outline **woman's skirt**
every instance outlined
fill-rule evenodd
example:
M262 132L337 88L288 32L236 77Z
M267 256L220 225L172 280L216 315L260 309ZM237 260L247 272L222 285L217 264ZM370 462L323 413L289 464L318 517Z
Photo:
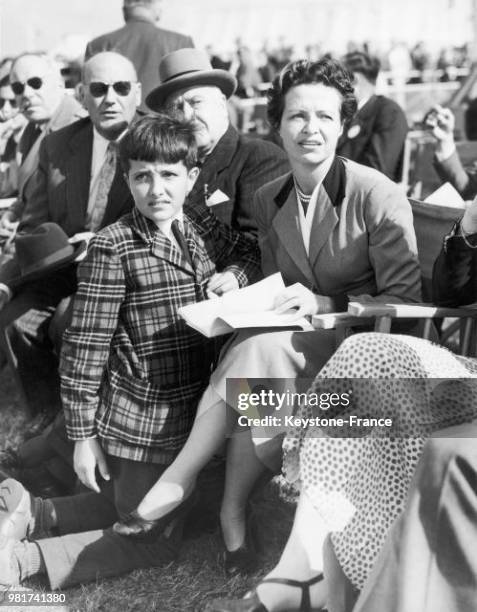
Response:
M198 416L219 401L226 402L228 406L236 411L240 429L249 427L258 457L270 470L279 471L282 461L282 440L287 428L285 417L291 415L297 406L293 399L305 395L316 376L335 350L335 332L326 330L296 331L291 330L275 331L255 331L245 330L237 333L224 345L219 361L199 405ZM258 395L258 403L253 400L253 394Z
M302 494L309 496L316 510L317 518L328 526L336 555L344 571L355 587L361 589L392 524L404 506L408 490L425 441L434 432L453 425L472 421L477 415L477 360L457 356L444 348L418 338L387 334L366 333L353 336L345 341L316 377L304 402L295 415L296 419L284 442L284 473L290 481L301 480ZM309 551L311 558L317 551Z

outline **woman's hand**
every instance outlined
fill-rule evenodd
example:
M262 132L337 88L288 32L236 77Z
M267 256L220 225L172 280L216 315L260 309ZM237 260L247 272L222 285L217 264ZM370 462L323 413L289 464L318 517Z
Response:
M292 309L298 309L294 312L290 313L291 321L307 315L321 314L334 311L332 301L329 297L315 294L300 283L296 283L286 288L275 300L274 307L276 314L282 314Z
M230 291L239 288L238 278L230 271L220 273L215 273L208 281L206 289L207 296L212 299Z

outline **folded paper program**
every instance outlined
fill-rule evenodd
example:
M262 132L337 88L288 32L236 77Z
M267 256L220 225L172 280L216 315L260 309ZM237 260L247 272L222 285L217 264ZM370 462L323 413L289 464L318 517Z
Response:
M247 328L274 328L295 327L301 329L312 329L311 325L306 318L302 317L297 320L292 313L276 314L273 309L274 299L285 287L280 273L276 273L248 287L228 292L221 297L204 301L186 306L179 309L179 313L189 326L195 329L207 337L212 337L230 333L236 329Z

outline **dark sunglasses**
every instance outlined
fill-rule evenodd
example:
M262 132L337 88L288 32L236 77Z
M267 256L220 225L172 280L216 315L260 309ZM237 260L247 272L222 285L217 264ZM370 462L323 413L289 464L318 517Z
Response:
M17 107L16 100L14 99L8 99L0 98L0 109L1 111L4 107L6 102L10 102L9 103L12 108L16 108Z
M108 92L110 87L112 87L115 93L121 96L127 96L131 91L132 83L129 81L118 81L113 83L95 82L91 82L89 85L89 92L93 97L97 98L105 96Z
M43 79L39 77L32 77L24 82L14 81L16 82L11 83L11 88L15 95L22 95L24 92L26 84L31 88L35 90L39 90L43 85Z

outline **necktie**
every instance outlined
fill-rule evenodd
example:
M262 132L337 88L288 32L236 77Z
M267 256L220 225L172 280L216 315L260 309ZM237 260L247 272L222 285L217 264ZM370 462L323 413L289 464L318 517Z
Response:
M98 179L98 187L94 204L91 214L91 219L89 223L89 229L94 232L98 230L102 222L108 199L109 194L116 170L116 163L117 159L115 143L109 142L106 152L105 159L101 168Z
M191 255L185 238L180 228L179 222L177 219L172 222L171 226L171 230L174 237L182 252L185 259L190 265L193 270L195 270Z

